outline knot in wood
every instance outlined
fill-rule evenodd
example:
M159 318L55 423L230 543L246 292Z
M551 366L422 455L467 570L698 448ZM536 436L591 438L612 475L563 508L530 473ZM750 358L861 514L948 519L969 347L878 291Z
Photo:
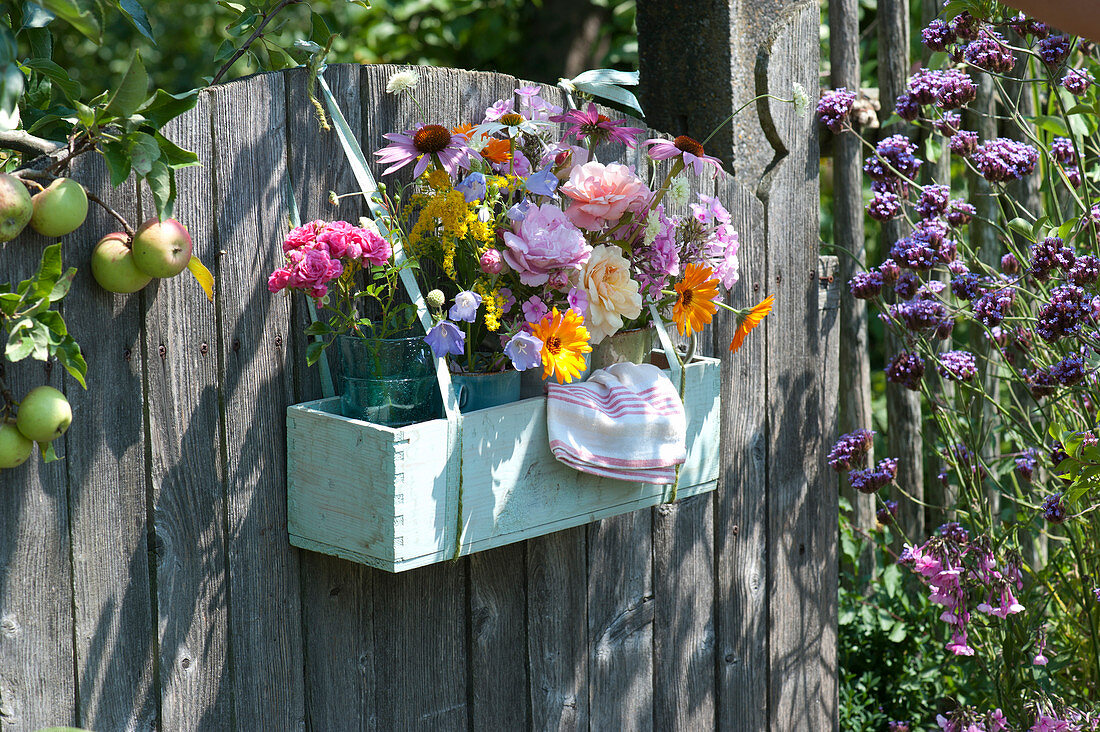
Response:
M165 360L167 351L165 344L160 344L158 348L158 354L162 361Z
M283 340L281 335L276 335L274 340L276 347L281 347L283 344Z
M205 356L207 355L209 350L208 348L208 344L206 342L202 342L200 347L200 351L201 355Z

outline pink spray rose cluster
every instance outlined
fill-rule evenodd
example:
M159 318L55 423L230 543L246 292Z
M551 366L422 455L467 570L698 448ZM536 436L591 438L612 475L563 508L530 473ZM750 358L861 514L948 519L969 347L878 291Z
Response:
M364 267L386 264L392 253L391 245L368 220L364 226L355 226L345 221L328 222L317 220L295 228L287 236L283 244L286 263L271 274L268 283L269 292L276 293L288 288L300 290L315 298L323 297L328 293L329 283L342 275L346 264L357 264Z

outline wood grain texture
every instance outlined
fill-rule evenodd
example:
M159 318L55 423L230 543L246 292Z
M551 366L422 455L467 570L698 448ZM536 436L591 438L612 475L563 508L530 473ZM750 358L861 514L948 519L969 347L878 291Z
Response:
M362 565L309 551L301 553L301 586L307 717L309 728L329 730L375 730L373 627L373 573ZM355 222L367 211L361 196L344 197L336 207L327 201L330 190L342 195L358 190L335 133L322 129L307 96L308 72L301 68L286 74L286 109L288 149L288 173L293 184L301 222L319 219ZM309 323L309 310L302 298L292 297L292 356L296 403L322 398L319 368L306 367L307 338L301 333ZM361 136L360 66L349 64L329 65L324 76L351 129Z
M822 485L822 388L820 331L818 305L818 162L816 125L812 116L800 114L792 105L769 99L760 103L761 122L777 157L758 189L766 208L768 245L768 284L776 290L776 309L765 322L767 336L768 412L769 436L767 504L769 635L769 726L774 729L830 729L837 725L836 628L830 621L836 595L836 493ZM817 4L792 5L776 22L771 36L761 49L757 65L757 92L787 95L795 81L810 89L816 84L817 46L806 43L820 23Z
M862 177L863 150L861 141L852 133L842 133L833 137L833 240L839 257L840 305L838 314L839 326L840 370L837 388L840 404L839 433L846 433L859 429L874 429L871 409L870 356L868 345L868 310L866 301L852 297L846 282L867 266ZM831 87L858 90L861 84L859 13L859 0L830 0L829 9ZM875 520L875 497L855 491L843 480L843 496L852 504L852 524L866 531L873 529ZM873 558L869 544L860 556L861 573L870 571ZM873 451L868 460L873 460Z
M737 327L736 318L723 316L716 318L713 336L715 351L723 354L721 442L724 456L715 506L716 657L717 669L717 728L759 730L767 728L768 621L767 612L767 452L766 393L768 381L766 327L761 327L748 336L740 350L731 355L727 349ZM731 294L732 305L740 307L757 302L774 291L766 273L767 255L763 205L757 196L732 177L717 182L718 195L730 211L734 228L739 232L741 278Z
M227 611L229 599L226 544L226 494L220 402L219 335L216 308L188 272L175 278L156 281L143 292L148 308L145 358L148 375L152 501L154 509L161 713L164 728L197 729L228 727L231 720L230 642ZM177 171L177 188L185 192L177 200L175 216L188 227L193 241L193 252L222 280L214 285L220 292L223 281L215 221L210 94L201 94L194 111L172 122L165 132L182 147L198 152L201 166ZM146 188L142 200L146 210L152 210L152 198Z
M586 528L579 527L530 540L526 543L527 619L527 648L532 730L568 731L589 729L587 586Z
M76 657L81 724L90 729L154 729L157 723L157 694L153 684L156 650L149 559L143 371L144 295L113 295L100 288L90 273L90 255L100 237L119 228L118 222L93 203L85 223L65 239L65 257L80 270L63 305L69 330L77 335L88 364L86 391L66 376L66 391L75 415L65 463L69 474L72 535ZM112 191L104 161L96 155L80 158L72 174L130 221L140 221L135 182L131 179Z
M6 732L29 732L54 725L73 725L79 722L73 660L72 582L66 468L64 462L42 463L37 448L21 467L0 471L0 664L0 727ZM62 389L61 367L46 370L43 363L29 359L15 364L4 363L5 381L18 398L43 383ZM16 282L35 273L41 251L48 242L27 232L0 251L6 262L14 246L32 248L33 256L17 259L10 271ZM67 454L67 438L54 441L58 456Z
M303 648L301 634L298 553L287 542L285 490L286 452L284 425L286 407L292 396L288 354L289 309L286 299L272 297L266 286L267 275L279 264L287 210L284 182L286 158L283 75L261 75L214 88L210 93L212 111L215 224L221 254L218 267L221 353L224 370L222 381L225 418L229 584L229 623L232 646L233 719L239 728L275 728L293 730L304 728ZM236 102L241 98L250 100L246 107Z

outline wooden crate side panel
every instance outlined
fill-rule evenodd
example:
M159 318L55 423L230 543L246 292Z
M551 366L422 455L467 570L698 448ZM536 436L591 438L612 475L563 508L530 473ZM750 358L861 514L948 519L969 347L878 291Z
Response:
M304 727L304 668L301 636L298 555L287 542L285 411L293 392L287 366L289 311L286 299L272 297L266 286L267 275L282 262L281 240L287 215L285 180L286 149L283 74L257 76L214 88L210 93L213 117L216 224L221 255L219 266L220 339L224 369L223 384L226 419L230 601L229 624L232 640L232 676L235 723L242 728L300 729Z
M144 291L149 302L146 347L152 498L154 514L161 723L165 729L216 728L229 725L231 714L229 671L228 585L225 524L226 494L220 401L219 338L216 307L187 272L176 278L160 281ZM220 273L213 193L210 96L201 94L194 110L172 122L166 131L170 138L199 155L201 165L177 171L178 198L174 215L190 229L195 253L215 274L217 290ZM152 207L152 198L146 188L142 200L147 209Z

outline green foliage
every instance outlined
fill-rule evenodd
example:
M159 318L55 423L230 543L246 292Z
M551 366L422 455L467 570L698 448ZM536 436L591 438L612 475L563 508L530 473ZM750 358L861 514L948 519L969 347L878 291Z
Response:
M14 289L8 283L0 283L0 323L7 335L4 354L8 361L17 362L29 357L42 361L54 358L84 387L87 366L78 344L69 333L60 312L51 308L68 293L76 272L76 268L62 269L60 243L45 248L38 272L32 277L19 283Z
M944 663L942 624L937 619L942 609L931 604L908 571L898 566L890 548L891 532L885 528L873 536L860 536L850 521L850 507L843 499L840 532L841 560L841 586L839 592L839 660L840 728L847 730L886 730L889 721L911 721L913 730L935 728L935 717L950 698L962 698L983 690L982 674L971 659ZM859 557L868 549L874 561L869 573L859 574Z

